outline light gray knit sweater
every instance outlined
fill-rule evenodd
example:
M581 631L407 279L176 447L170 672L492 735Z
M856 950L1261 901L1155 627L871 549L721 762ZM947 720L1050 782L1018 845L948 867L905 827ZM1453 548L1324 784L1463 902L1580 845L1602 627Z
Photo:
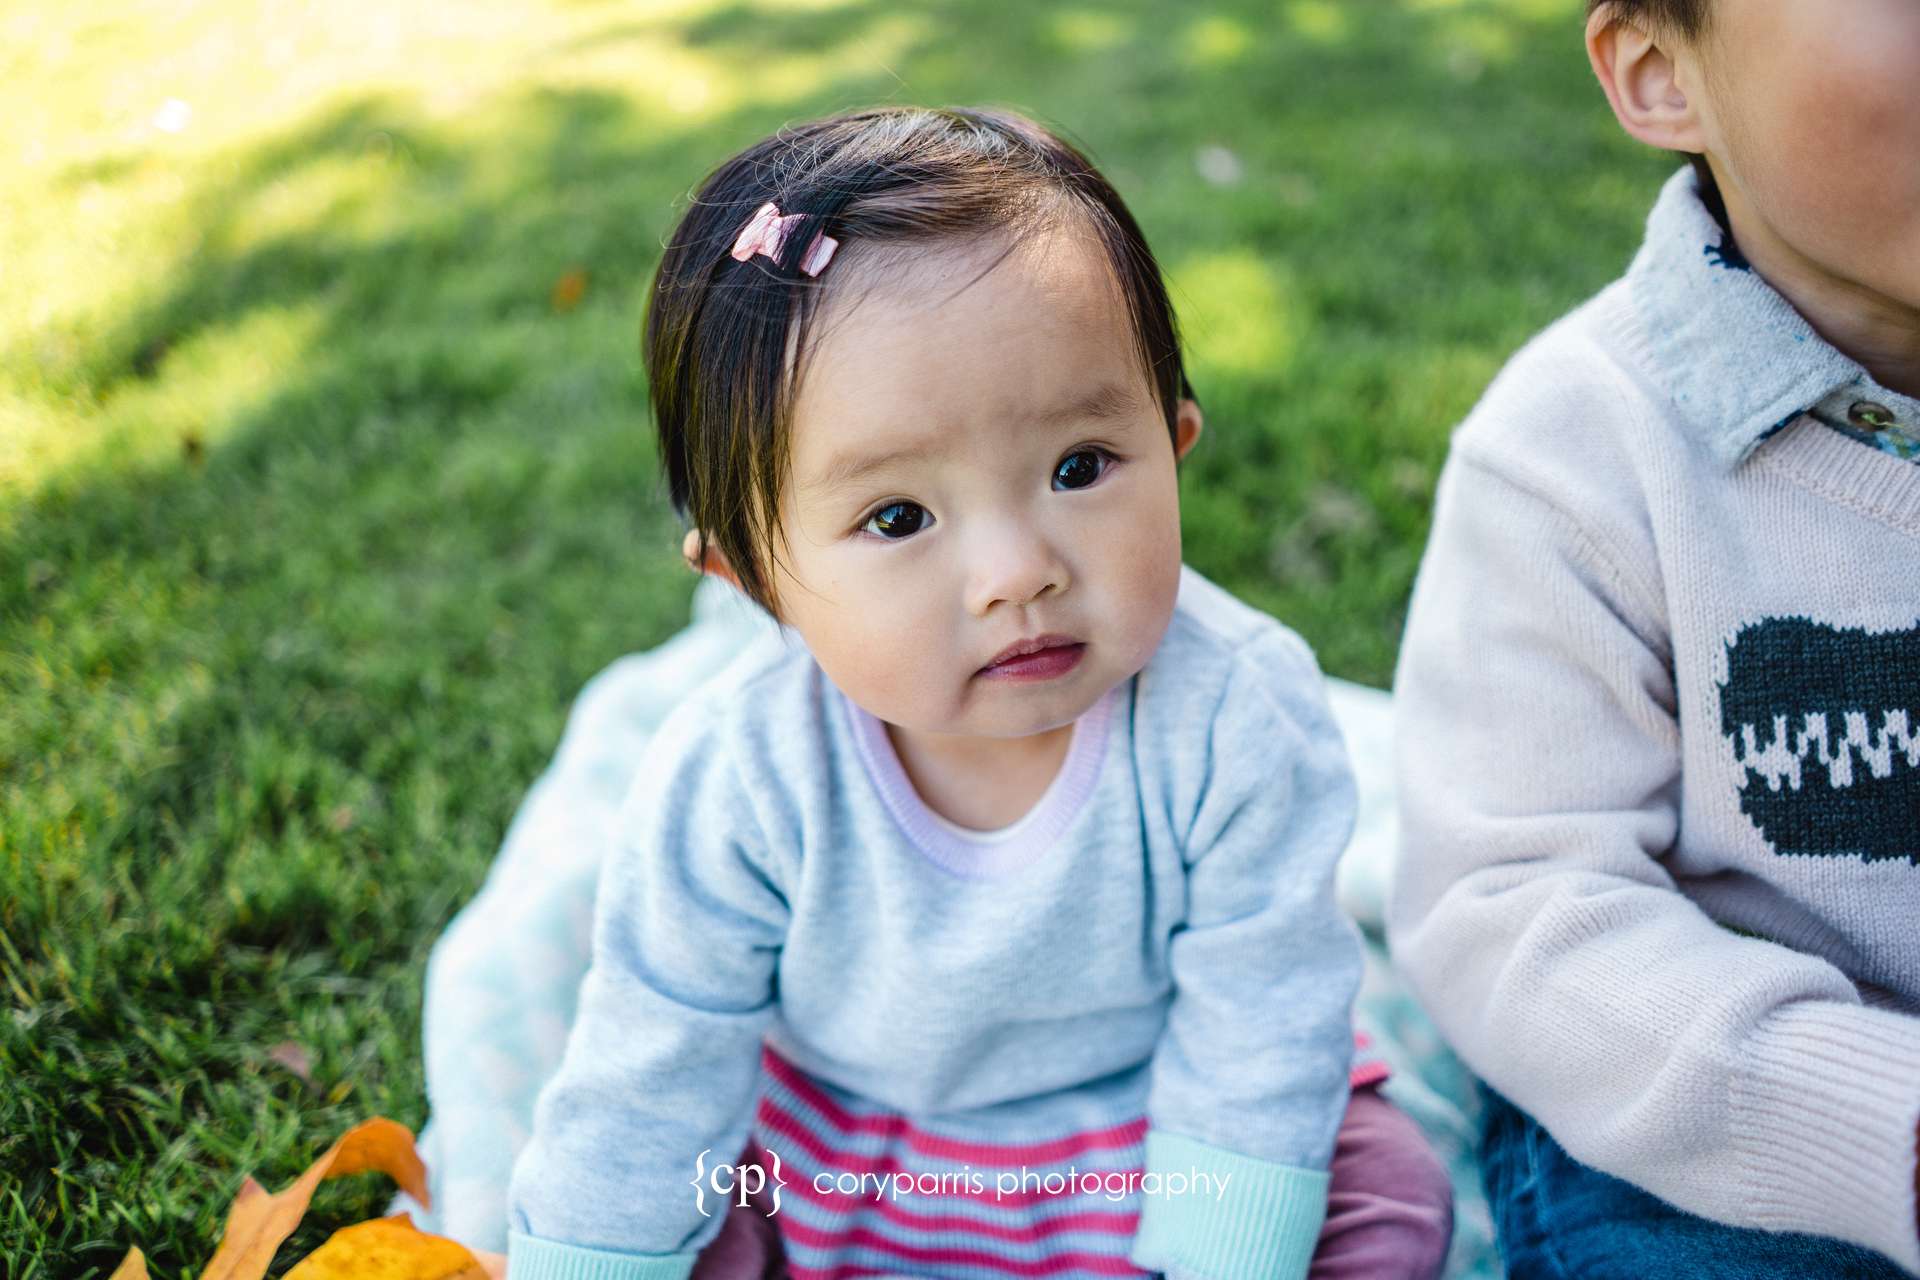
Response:
M1100 1274L1117 1274L1123 1261L1178 1277L1255 1280L1305 1275L1326 1207L1329 1162L1347 1101L1354 1046L1349 1013L1363 964L1357 934L1334 898L1334 869L1354 823L1355 787L1314 657L1298 635L1185 569L1174 617L1153 659L1082 718L1056 782L1014 834L988 843L958 839L916 796L879 723L835 690L797 641L758 644L670 715L637 770L598 889L593 958L563 1066L544 1092L512 1185L512 1276L683 1278L722 1225L695 1196L700 1173L740 1151L753 1125L764 1039L809 1076L937 1132L942 1150L978 1143L1039 1145L1145 1117L1144 1170L1219 1172L1230 1192L1119 1201L1139 1222ZM840 1220L797 1197L780 1213L820 1234ZM789 1239L797 1270L808 1238Z
M1546 1126L1573 1156L1698 1214L1740 1226L1819 1233L1868 1245L1920 1271L1914 1190L1920 1066L1920 467L1822 426L1820 418L1920 426L1920 403L1887 390L1825 341L1731 249L1685 170L1666 185L1629 273L1518 354L1455 436L1414 598L1397 681L1404 854L1389 913L1396 960L1468 1064Z

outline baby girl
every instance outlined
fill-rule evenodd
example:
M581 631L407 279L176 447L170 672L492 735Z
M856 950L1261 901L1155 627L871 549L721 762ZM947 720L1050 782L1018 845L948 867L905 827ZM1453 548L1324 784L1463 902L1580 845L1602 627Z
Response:
M735 585L782 625L676 707L649 745L615 828L598 887L592 957L563 1064L540 1098L510 1193L509 1270L514 1279L708 1274L1251 1277L1437 1275L1447 1246L1447 1181L1412 1124L1376 1093L1383 1064L1356 1060L1350 1010L1363 965L1357 934L1334 901L1334 867L1354 821L1355 791L1314 657L1297 635L1182 566L1176 466L1202 432L1159 268L1118 194L1078 151L1027 119L997 111L883 108L789 128L728 160L701 187L670 240L653 287L644 338L661 456L694 565Z

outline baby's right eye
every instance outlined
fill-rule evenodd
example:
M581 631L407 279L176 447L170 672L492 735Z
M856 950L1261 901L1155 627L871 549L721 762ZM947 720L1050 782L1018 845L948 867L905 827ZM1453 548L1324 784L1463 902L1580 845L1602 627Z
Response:
M931 523L931 515L917 503L907 502L897 502L881 507L861 528L892 540L900 540L918 532Z

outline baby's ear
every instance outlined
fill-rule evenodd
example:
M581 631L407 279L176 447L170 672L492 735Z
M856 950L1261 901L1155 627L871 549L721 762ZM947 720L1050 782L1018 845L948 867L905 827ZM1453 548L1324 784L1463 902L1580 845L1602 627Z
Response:
M1197 401L1183 398L1179 403L1174 431L1174 442L1176 461L1183 459L1197 441L1203 429L1203 416Z
M701 531L696 528L687 531L682 544L682 555L691 570L697 573L712 575L739 589L740 582L724 552L708 538L703 549Z

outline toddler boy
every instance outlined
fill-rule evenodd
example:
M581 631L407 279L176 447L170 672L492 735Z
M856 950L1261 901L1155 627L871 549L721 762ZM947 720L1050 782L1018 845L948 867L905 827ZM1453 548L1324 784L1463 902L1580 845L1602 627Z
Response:
M1897 0L1647 0L1593 5L1586 46L1616 117L1636 139L1695 157L1662 191L1628 273L1518 353L1453 438L1396 678L1404 849L1388 922L1397 960L1445 1034L1490 1088L1484 1171L1513 1276L1897 1276L1920 1269L1914 1190L1920 1077L1920 508L1920 46L1920 3Z

